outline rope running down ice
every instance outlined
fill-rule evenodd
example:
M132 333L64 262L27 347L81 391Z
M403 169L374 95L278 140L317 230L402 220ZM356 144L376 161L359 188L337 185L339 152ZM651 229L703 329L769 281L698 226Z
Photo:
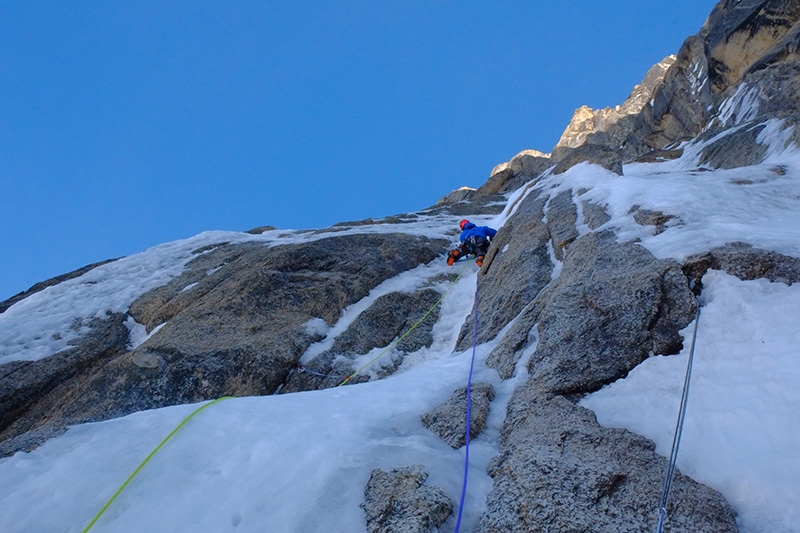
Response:
M160 442L128 477L100 510L86 527L82 531L82 533L88 532L133 479L165 444L192 418L201 411L223 400L233 398L230 396L226 396L218 398L199 407L187 416Z
M129 476L82 531L82 533L87 533L94 525L134 478L169 440L192 418L201 411L220 401L232 398L230 395L218 398L199 407L182 420L146 457ZM466 269L466 262L458 275L448 288L427 312L405 333L369 362L345 378L338 386L345 384L385 354L400 342L425 320L442 301L461 277ZM467 418L469 422L469 383L468 385L467 400L468 404L467 411ZM467 424L467 447L469 438L469 424ZM477 291L476 293L476 323L477 321ZM473 372L470 368L470 380ZM464 490L466 490L466 472ZM464 497L462 493L462 507ZM459 511L459 522L461 514Z
M466 494L469 466L470 427L471 419L471 385L477 346L477 334L479 318L478 306L479 304L479 295L477 285L476 286L474 305L473 332L473 344L472 353L466 391L466 407L465 452L465 461L463 481L456 526L455 533L459 533L460 529Z
M674 435L671 452L663 484L659 507L659 518L656 533L662 533L667 515L667 506L673 478L676 466L677 458L686 412L693 361L700 315L700 308L698 305L698 312L695 320L695 324L683 388L678 418Z

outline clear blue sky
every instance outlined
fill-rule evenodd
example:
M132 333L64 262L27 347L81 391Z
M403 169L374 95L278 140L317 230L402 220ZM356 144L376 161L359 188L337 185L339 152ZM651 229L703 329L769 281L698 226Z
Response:
M639 1L355 1L107 1L49 2L21 0L0 5L0 301L45 279L100 260L126 255L210 229L243 230L266 224L290 229L320 227L343 221L422 210L456 187L482 185L493 166L528 148L550 152L577 106L605 107L620 104L651 65L677 50L687 36L697 33L716 2L711 0Z

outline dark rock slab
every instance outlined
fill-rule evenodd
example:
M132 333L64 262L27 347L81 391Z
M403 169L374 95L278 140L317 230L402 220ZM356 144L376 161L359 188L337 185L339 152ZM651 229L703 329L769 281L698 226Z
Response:
M604 207L590 201L581 201L584 223L592 230L594 230L606 223L611 219Z
M739 128L732 132L707 145L703 150L699 164L716 169L730 169L761 164L767 155L767 146L757 143L757 138L766 125L758 124L747 127Z
M749 244L737 242L714 248L707 252L688 257L683 264L683 270L691 282L693 289L698 295L702 289L702 277L709 269L720 270L743 280L750 280L762 278L775 282L782 282L790 285L800 281L800 258L790 256L767 250L756 248Z
M280 392L287 393L333 387L338 385L355 370L350 362L358 356L366 354L375 348L385 348L402 337L395 347L401 352L410 353L431 345L433 341L432 330L439 316L438 302L442 296L438 291L428 288L411 293L393 292L378 298L335 340L331 348L295 370L288 377ZM399 359L381 371L382 377L391 374L403 360ZM367 377L358 376L349 382L356 383L363 381Z
M580 163L588 163L598 165L618 175L623 175L622 164L624 157L623 153L617 148L601 144L592 144L588 143L572 149L563 149L558 155L558 163L553 170L554 174L561 174Z
M212 399L222 396L271 394L282 384L308 346L321 337L305 326L313 317L334 324L343 308L364 298L377 284L415 266L432 261L446 250L447 241L399 234L334 236L306 243L270 247L259 243L223 244L200 250L183 275L141 297L131 307L131 313L151 330L157 325L167 322L139 347L129 353L125 314L95 323L89 336L78 341L77 348L38 361L0 365L0 403L3 407L0 440L6 440L41 427L59 428L69 424L119 417L140 410ZM423 340L410 338L409 344Z
M466 415L467 407L466 403L467 395L466 387L462 387L454 392L452 396L444 403L421 417L422 424L449 445L456 449L466 445ZM470 439L475 438L483 431L489 414L491 402L495 396L495 391L490 383L476 383L471 386L470 425Z
M541 312L534 319L538 324L539 344L529 364L530 374L548 391L563 394L590 392L625 375L651 354L674 354L683 347L679 331L691 322L695 315L696 303L687 279L676 262L668 260L658 260L644 248L634 243L618 243L612 232L587 234L576 241L565 258L562 273L552 288L541 296Z
M373 470L365 489L365 501L361 504L366 516L368 533L429 533L443 524L453 511L453 504L449 497L441 488L424 485L428 477L427 471L420 464L408 467L395 469L389 472L378 469Z
M579 236L576 228L577 216L577 209L572 197L572 190L567 190L562 192L555 196L548 202L546 211L547 225L554 254L557 260L563 260L565 249Z
M104 319L96 318L89 323L89 333L75 341L73 347L46 358L35 361L17 361L0 365L0 455L12 453L20 449L31 449L59 431L65 425L61 414L78 401L82 390L90 376L127 351L129 332L124 323L127 316L115 312ZM72 423L88 420L89 416L71 419ZM27 436L12 443L6 441L23 434Z

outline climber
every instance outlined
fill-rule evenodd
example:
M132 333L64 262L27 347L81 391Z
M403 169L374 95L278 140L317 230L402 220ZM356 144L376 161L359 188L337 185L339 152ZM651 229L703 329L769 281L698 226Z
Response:
M449 266L462 257L471 254L475 255L477 266L482 266L484 258L492 239L498 231L487 226L477 226L465 219L460 221L460 227L462 231L460 238L462 244L449 252L447 262Z

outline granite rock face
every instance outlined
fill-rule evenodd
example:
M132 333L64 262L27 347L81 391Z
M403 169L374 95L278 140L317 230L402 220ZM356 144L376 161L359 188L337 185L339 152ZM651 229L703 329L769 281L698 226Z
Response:
M759 249L745 243L728 243L727 245L713 248L707 252L688 257L682 267L690 282L691 286L697 294L702 290L702 277L709 269L720 270L743 280L767 279L773 282L781 282L790 285L800 281L800 258L788 256L767 250Z
M535 319L539 326L539 344L529 366L532 377L550 392L565 394L590 392L622 377L651 354L674 354L682 349L682 338L678 333L694 319L696 304L687 280L677 263L667 260L659 261L644 249L632 243L617 243L613 234L605 232L588 234L577 241L565 260L562 275L538 300L542 310Z
M638 114L649 103L657 89L663 84L666 73L676 62L676 56L668 56L652 67L646 74L641 83L636 85L626 100L620 105L613 108L608 107L598 110L591 109L587 106L582 106L575 111L571 120L554 149L554 155L563 154L567 149L580 147L585 144L590 135L606 132L624 118Z
M494 487L488 496L487 510L478 528L478 533L581 531L612 533L623 531L651 532L658 519L654 503L659 501L664 472L663 459L655 453L653 442L625 430L600 427L592 413L561 396L542 393L533 379L516 391L510 403L502 436L502 451L490 464L490 474L494 479ZM734 515L719 494L679 474L673 481L667 530L716 533L737 531Z
M588 233L576 241L565 257L561 275L529 301L488 359L489 364L497 369L503 377L509 377L522 352L534 343L539 343L528 367L533 377L537 376L541 384L548 384L547 392L566 394L590 392L625 375L651 353L668 354L678 352L682 346L679 331L693 319L696 305L688 280L678 264L672 261L655 259L649 252L633 243L618 243L613 232Z
M474 192L476 197L495 194L518 189L528 182L536 178L552 166L551 155L542 153L536 150L525 150L513 157L509 162L498 165L493 169L488 180Z
M36 361L16 361L0 366L0 457L22 450L27 451L36 447L45 440L63 431L65 426L64 413L69 407L86 376L99 371L107 364L126 353L129 334L124 315L116 313L102 319L96 318L91 322L89 333L75 342L73 347L47 358ZM72 422L82 422L90 419L89 415L71 419Z
M551 234L548 226L541 223L547 199L541 198L536 192L532 192L519 202L517 212L498 232L485 258L479 285L479 310L481 318L477 339L480 344L495 337L501 328L511 320L550 281L553 268L548 251ZM466 321L460 333L457 349L465 350L472 344L472 324ZM524 246L521 235L525 235Z
M663 148L669 144L695 137L710 126L725 128L748 122L759 123L768 118L776 118L798 109L797 78L787 74L796 70L800 5L796 0L741 1L727 0L718 3L698 35L688 38L678 53L676 65L667 72L662 86L655 92L652 105L644 107L637 125L636 139L650 148ZM638 151L646 151L645 146L639 146Z
M422 465L414 465L409 467L395 469L389 472L378 469L374 469L365 488L365 500L361 505L366 515L368 533L428 533L443 524L453 511L453 503L441 488L424 485L429 475Z
M590 411L575 405L578 398L620 378L652 354L676 354L683 346L679 331L693 320L697 305L686 274L677 262L657 259L635 243L618 242L612 231L597 231L580 236L564 249L560 275L547 284L519 313L486 361L504 378L511 377L523 353L530 353L527 383L516 390L507 409L500 451L489 467L494 484L478 531L649 531L657 520L654 502L658 501L666 460L654 452L653 442L626 431L601 427ZM676 531L737 531L734 514L718 493L680 474L675 482L677 496L672 501L669 527ZM562 206L544 221L537 214L529 224L531 235L517 234L518 245L538 239L536 231L558 222L567 227L574 220ZM564 203L572 196L561 193Z
M454 392L452 396L443 404L422 416L421 420L424 426L436 434L450 446L457 449L466 444L467 387L462 387ZM480 435L484 428L488 417L491 403L495 396L495 391L490 383L474 383L470 389L470 439L474 438Z
M711 13L702 33L710 65L709 77L714 91L721 92L741 81L748 74L762 68L768 64L773 64L797 60L798 22L800 18L800 3L796 0L727 0L717 4Z
M331 347L299 367L289 375L281 391L285 393L319 389L337 386L352 373L354 359L360 355L365 355L375 348L389 349L391 345L401 356L394 359L389 367L385 367L379 372L384 376L392 372L402 361L402 355L430 346L433 342L432 329L439 315L438 303L442 296L438 291L428 288L411 293L393 292L380 297L349 326L346 331L337 337ZM367 378L356 376L355 383Z
M76 347L38 361L3 364L0 382L0 435L6 440L43 428L61 428L69 424L106 419L141 410L232 395L271 394L283 384L308 346L321 336L307 325L315 319L331 325L338 319L343 308L362 299L379 283L442 255L448 242L400 234L333 236L299 245L224 244L197 252L197 258L189 263L184 273L163 286L146 293L132 304L128 314L95 320L90 335L80 340ZM129 350L129 329L123 324L131 317L153 334L141 345ZM429 342L422 327L417 336L408 339L409 348ZM426 303L434 294L425 293ZM6 451L15 451L13 442Z

